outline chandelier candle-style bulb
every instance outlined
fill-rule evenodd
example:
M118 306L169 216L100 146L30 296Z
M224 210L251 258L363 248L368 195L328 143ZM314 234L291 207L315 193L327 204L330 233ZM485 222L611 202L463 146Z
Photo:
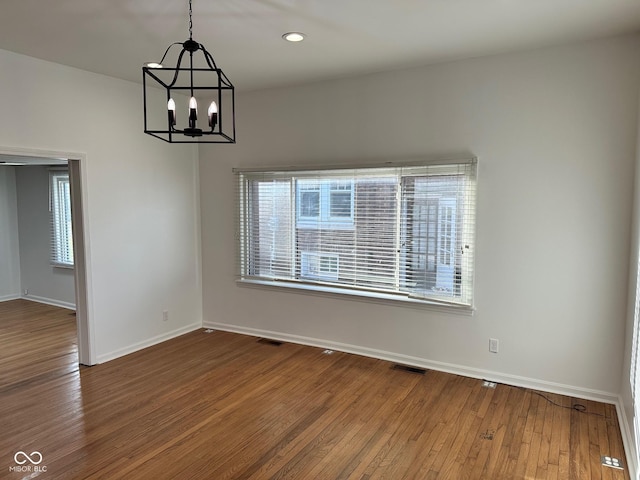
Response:
M191 96L189 103L189 128L194 129L196 128L197 114L197 103L195 97Z
M209 125L213 131L217 123L218 111L217 105L214 100L212 101L208 109L208 113Z
M169 125L171 126L175 126L176 124L176 108L175 101L171 98L170 98L167 105L169 121Z

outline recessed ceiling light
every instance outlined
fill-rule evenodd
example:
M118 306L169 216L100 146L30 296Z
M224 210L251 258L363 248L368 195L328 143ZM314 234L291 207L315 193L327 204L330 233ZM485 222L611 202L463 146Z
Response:
M306 36L302 33L298 32L288 32L283 35L282 38L287 41L292 42L300 42L304 40Z
M162 68L162 64L155 62L147 62L143 65L146 67L151 68Z

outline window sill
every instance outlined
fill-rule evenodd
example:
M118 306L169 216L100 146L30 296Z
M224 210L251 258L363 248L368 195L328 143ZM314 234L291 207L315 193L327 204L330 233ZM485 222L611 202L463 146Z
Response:
M428 309L449 313L472 316L475 310L472 306L443 303L412 297L386 293L318 285L313 285L274 280L237 279L236 284L241 287L260 288L270 290L288 291L294 293L308 294L326 297L340 298L365 302Z
M53 263L52 261L51 265L52 267L57 268L69 270L74 270L74 266L73 264Z

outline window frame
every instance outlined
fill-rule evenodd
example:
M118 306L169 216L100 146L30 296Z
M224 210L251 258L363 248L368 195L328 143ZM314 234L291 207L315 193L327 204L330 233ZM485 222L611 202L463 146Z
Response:
M473 286L475 263L475 223L477 171L477 157L412 162L389 162L382 164L361 164L342 166L313 166L305 168L254 168L232 169L236 177L237 199L237 225L238 229L237 282L239 286L253 286L263 288L285 288L302 292L333 296L337 295L347 295L356 299L377 302L399 302L413 306L424 306L438 308L472 314L474 310L473 299ZM466 209L471 209L470 220L465 219L462 229L459 233L462 253L470 258L470 262L465 263L465 270L470 274L456 272L455 282L465 282L465 288L470 288L470 296L466 298L437 298L437 294L429 295L415 295L410 293L332 283L331 279L323 278L311 279L294 276L300 273L300 252L297 258L293 257L290 269L293 278L273 278L251 275L246 268L250 253L251 243L247 237L247 231L252 229L248 217L251 207L247 202L250 181L259 179L281 179L285 178L302 179L322 175L321 179L325 180L332 176L349 176L352 170L372 169L382 176L382 172L416 168L428 168L433 176L444 176L446 172L461 166L465 168L465 174L456 174L464 178L465 184L463 197ZM293 204L292 237L288 242L295 244L298 229L305 228L305 224L300 224L298 193L298 183L290 187ZM356 189L352 179L351 194L351 224L353 225L355 217L353 210L357 207L354 198ZM402 207L400 198L402 194L398 191L396 216L400 217ZM398 177L398 189L404 177L412 176L395 173ZM339 225L331 225L331 229L339 229ZM400 251L395 257L400 261Z

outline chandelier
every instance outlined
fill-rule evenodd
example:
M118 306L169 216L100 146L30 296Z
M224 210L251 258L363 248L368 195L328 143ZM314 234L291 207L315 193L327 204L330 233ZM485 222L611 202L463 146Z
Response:
M143 67L144 125L144 132L170 143L235 143L235 98L234 87L222 70L218 68L213 58L203 45L192 39L192 0L189 0L189 40L172 43L166 50L160 62L148 62ZM167 66L163 63L169 52L176 44L182 46L174 67ZM209 104L206 117L198 115L198 100L203 100ZM188 66L183 66L183 58L188 53ZM166 97L159 92L158 88L166 92Z

